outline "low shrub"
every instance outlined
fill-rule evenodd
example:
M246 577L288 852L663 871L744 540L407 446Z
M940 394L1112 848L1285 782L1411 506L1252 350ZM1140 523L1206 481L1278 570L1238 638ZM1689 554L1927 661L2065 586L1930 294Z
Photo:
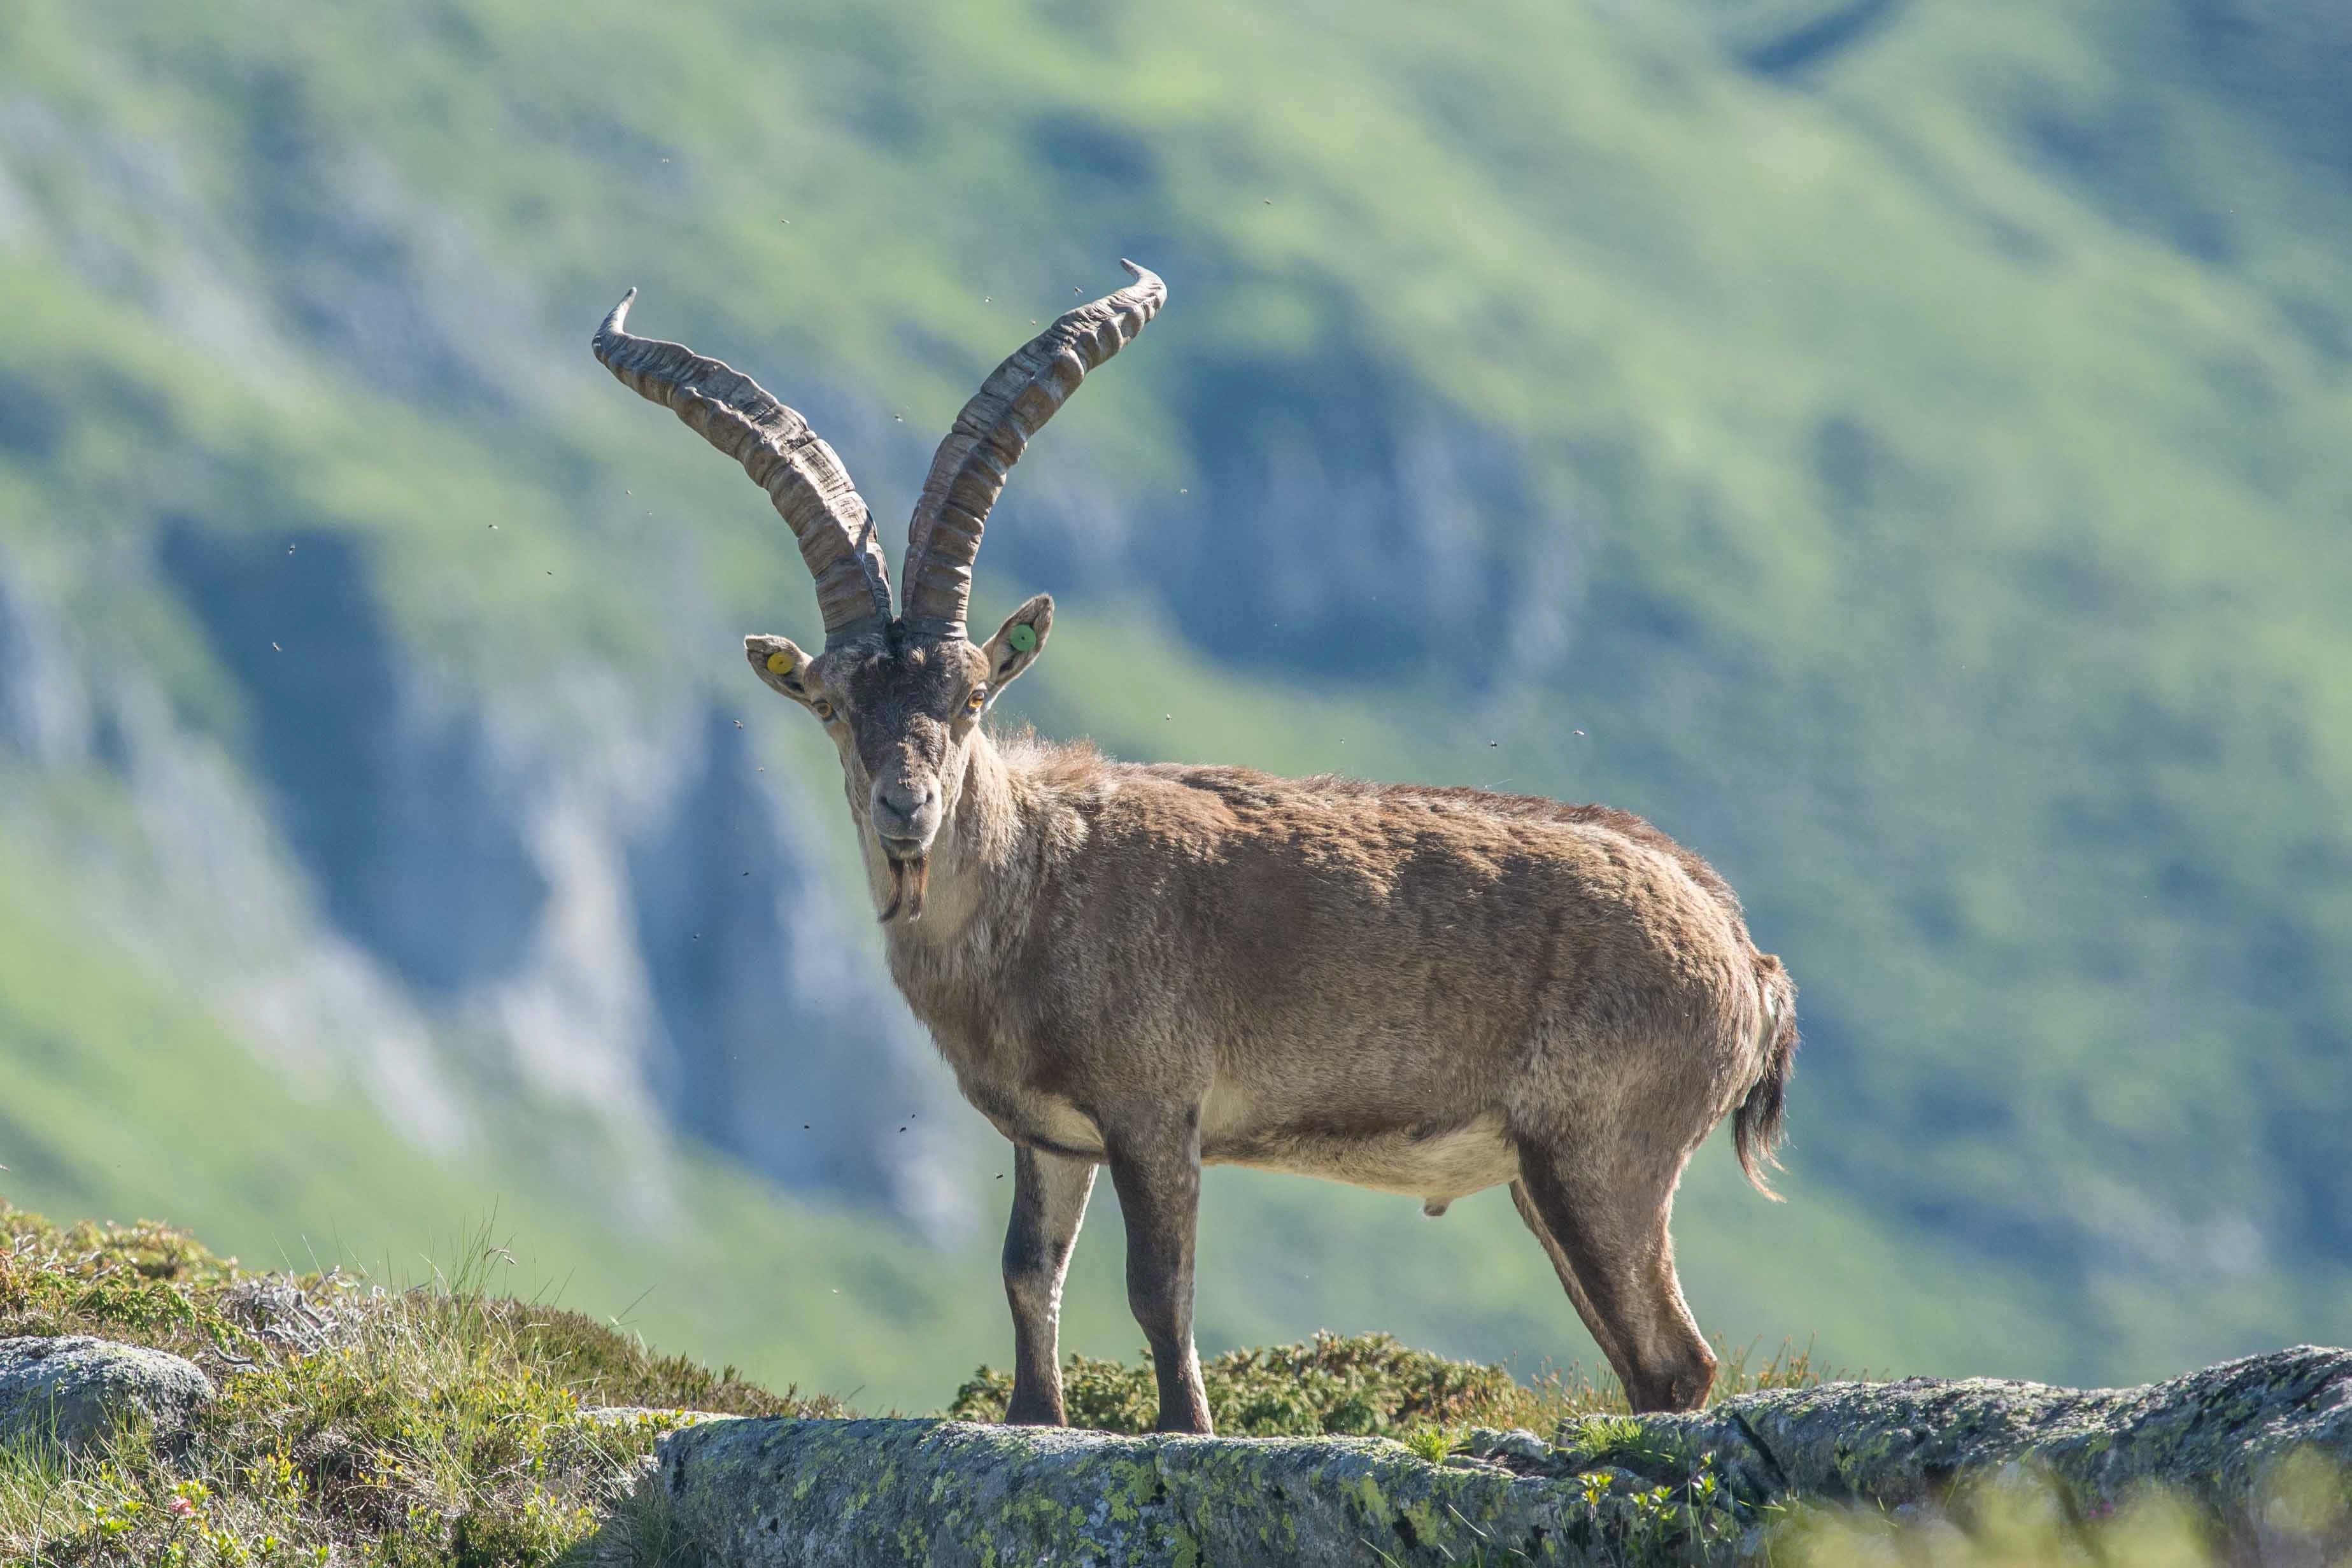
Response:
M1202 1364L1202 1375L1216 1428L1225 1435L1256 1437L1341 1435L1406 1437L1427 1428L1523 1427L1549 1436L1564 1420L1627 1410L1614 1377L1591 1378L1574 1366L1521 1383L1504 1366L1448 1358L1409 1348L1387 1334L1323 1334L1302 1343L1228 1353ZM1064 1372L1066 1410L1073 1426L1121 1433L1149 1432L1157 1416L1157 1385L1147 1351L1132 1364L1070 1355ZM1822 1381L1806 1352L1787 1345L1752 1368L1748 1351L1717 1349L1722 1364L1715 1397L1769 1387L1811 1386ZM1001 1421L1009 1406L1012 1375L983 1366L960 1388L946 1415L957 1420Z

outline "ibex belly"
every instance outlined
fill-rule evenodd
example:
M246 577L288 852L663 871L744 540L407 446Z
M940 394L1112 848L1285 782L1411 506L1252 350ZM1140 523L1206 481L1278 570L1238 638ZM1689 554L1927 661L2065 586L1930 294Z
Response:
M1350 1126L1308 1121L1266 1125L1250 1115L1251 1107L1213 1091L1203 1110L1202 1161L1310 1176L1423 1198L1429 1213L1439 1213L1453 1200L1517 1178L1519 1162L1498 1114L1482 1115L1462 1123L1396 1126Z
M1517 1158L1498 1114L1482 1115L1459 1124L1387 1127L1351 1127L1309 1122L1264 1125L1235 1097L1213 1091L1203 1109L1202 1161L1314 1176L1422 1198L1430 1214L1441 1213L1453 1200L1514 1180L1518 1174ZM1068 1157L1101 1158L1104 1149L1098 1126L1075 1105L1055 1097L1025 1095L1013 1102L980 1094L973 1101L1010 1140Z

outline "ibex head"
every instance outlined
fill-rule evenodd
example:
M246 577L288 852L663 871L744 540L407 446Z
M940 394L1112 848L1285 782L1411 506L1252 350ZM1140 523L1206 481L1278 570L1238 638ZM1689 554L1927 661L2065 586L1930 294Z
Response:
M1165 285L1151 272L1123 261L1135 283L1063 316L1000 365L965 406L938 449L910 523L902 606L894 615L888 575L871 515L835 455L801 416L741 373L677 344L633 337L624 329L635 289L609 315L593 340L596 355L625 385L677 412L682 421L743 465L791 528L814 580L825 633L824 651L811 657L786 637L747 636L746 655L762 682L814 715L839 750L850 805L891 869L893 892L882 919L920 916L930 849L953 812L979 721L997 695L1038 658L1051 626L1052 601L1043 593L1025 602L982 647L969 641L966 625L971 570L988 515L1026 444L1086 376L1139 333L1165 299Z

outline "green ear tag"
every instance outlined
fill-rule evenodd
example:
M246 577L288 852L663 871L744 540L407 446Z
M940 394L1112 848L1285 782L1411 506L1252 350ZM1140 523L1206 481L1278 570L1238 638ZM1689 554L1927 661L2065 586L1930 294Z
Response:
M766 662L766 667L770 672L779 675L789 674L794 666L791 654L780 650L771 653Z
M1020 622L1012 627L1007 634L1007 639L1013 651L1024 653L1031 652L1037 646L1038 637L1034 626L1027 622Z

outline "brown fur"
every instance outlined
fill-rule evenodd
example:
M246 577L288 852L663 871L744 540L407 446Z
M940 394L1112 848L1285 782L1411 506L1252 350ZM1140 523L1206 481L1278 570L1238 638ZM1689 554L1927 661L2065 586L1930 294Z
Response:
M1793 988L1777 960L1753 948L1736 894L1704 860L1624 811L1458 789L1274 778L1241 768L1117 764L1085 746L988 736L972 710L1035 659L1051 616L1041 597L988 644L908 642L894 626L776 679L763 662L781 639L751 639L747 651L770 685L808 706L828 701L897 981L975 1106L1021 1150L1005 1273L1016 1325L1015 1419L1061 1419L1053 1337L1061 1281L1097 1163L1109 1166L1130 1231L1129 1295L1159 1364L1163 1427L1205 1431L1208 1417L1191 1339L1192 1229L1201 1165L1230 1163L1310 1174L1418 1196L1433 1215L1464 1195L1505 1183L1638 1409L1695 1406L1710 1387L1715 1362L1679 1293L1666 1224L1683 1166L1713 1128L1731 1115L1741 1163L1759 1187L1779 1126L1794 1034ZM1040 634L1023 655L1006 639L1024 616Z

